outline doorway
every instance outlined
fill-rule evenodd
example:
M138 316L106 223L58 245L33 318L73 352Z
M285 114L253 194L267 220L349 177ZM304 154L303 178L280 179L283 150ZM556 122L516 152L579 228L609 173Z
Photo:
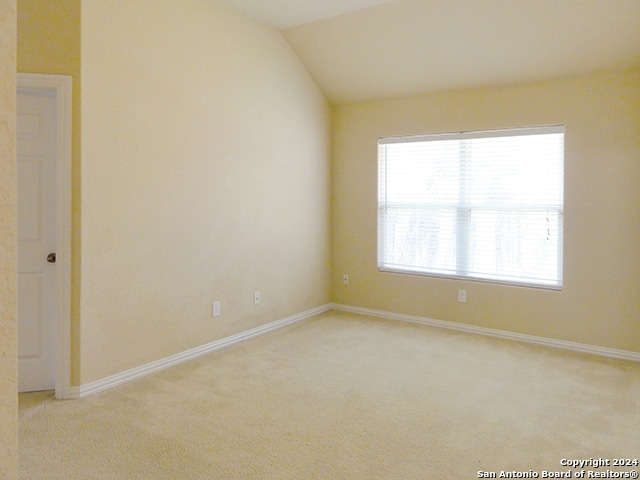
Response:
M57 398L70 398L70 298L71 264L71 76L18 73L17 88L18 218L18 289L19 391L30 391L55 389Z

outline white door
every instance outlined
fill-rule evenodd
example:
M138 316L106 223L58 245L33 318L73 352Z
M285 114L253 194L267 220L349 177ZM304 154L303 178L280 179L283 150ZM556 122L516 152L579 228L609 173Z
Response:
M56 94L51 92L19 91L17 97L18 209L18 324L19 392L55 389L56 361L56 268L55 259L50 254L56 253Z

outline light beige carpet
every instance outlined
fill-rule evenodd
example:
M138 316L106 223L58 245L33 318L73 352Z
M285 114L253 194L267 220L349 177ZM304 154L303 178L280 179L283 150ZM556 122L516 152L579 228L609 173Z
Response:
M478 472L525 471L568 471L561 459L640 458L640 365L426 327L341 313L331 312L87 399L58 402L45 393L20 395L20 443L21 479L479 479ZM598 471L629 471L637 467L602 467Z

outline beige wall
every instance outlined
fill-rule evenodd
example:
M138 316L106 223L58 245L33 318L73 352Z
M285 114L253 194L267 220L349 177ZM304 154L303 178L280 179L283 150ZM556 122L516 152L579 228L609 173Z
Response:
M17 309L16 237L16 153L15 149L16 49L16 0L0 0L0 478L10 480L18 478L17 345L16 317Z
M391 101L337 107L334 111L332 280L333 300L338 303L389 311L625 350L640 351L640 150L640 71L635 70L541 83L527 86L444 93ZM560 123L566 125L564 264L564 289L560 292L415 276L379 273L376 267L376 224L377 138L385 136L488 129ZM467 304L457 303L457 291L460 287L469 291ZM350 286L342 285L341 273L350 273Z
M68 0L52 2L48 0L17 0L18 27L17 34L17 70L22 73L40 73L66 75L72 76L72 186L72 271L71 300L71 343L73 352L79 352L79 296L80 248L80 131L81 124L80 99L81 86L80 77L80 16L81 0ZM79 383L79 355L73 354L71 360L71 378L74 385Z
M281 34L208 0L154 0L118 1L84 0L81 20L82 132L81 380L83 384L330 302L329 193L330 111L326 101ZM222 317L211 319L211 302L221 300ZM252 305L253 291L262 292L262 305Z
M640 350L638 242L639 114L638 71L621 72L518 87L447 93L386 102L335 107L332 208L329 213L329 106L280 34L212 2L67 0L53 7L45 0L18 0L18 71L71 74L74 80L73 196L72 385L82 384L332 301L634 351ZM375 263L376 141L379 136L491 128L564 122L567 126L567 174L565 244L565 289L559 292L377 273ZM210 311L212 301L221 300L223 316L212 320ZM456 303L457 288L468 289L468 304ZM250 298L257 289L263 293L263 305L254 308ZM351 273L351 286L342 286L341 273Z
M329 301L329 236L328 201L329 111L327 103L279 34L212 3L193 0L186 2L165 1L107 2L72 0L54 4L45 0L18 0L18 72L69 74L73 77L73 176L72 385L83 384ZM210 317L211 301L221 300L223 316L214 320ZM264 302L258 308L249 304L254 290L261 290Z

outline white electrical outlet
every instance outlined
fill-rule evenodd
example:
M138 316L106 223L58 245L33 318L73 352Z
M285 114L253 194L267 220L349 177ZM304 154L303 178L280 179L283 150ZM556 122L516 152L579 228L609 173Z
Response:
M255 305L259 305L261 301L261 295L259 291L255 292L254 291L253 300L253 304Z
M212 317L215 317L220 316L221 312L221 302L219 301L214 301L212 305Z
M347 274L343 274L343 284L345 285L349 285L349 275Z
M466 303L467 301L467 291L462 289L458 290L458 301L461 303Z

